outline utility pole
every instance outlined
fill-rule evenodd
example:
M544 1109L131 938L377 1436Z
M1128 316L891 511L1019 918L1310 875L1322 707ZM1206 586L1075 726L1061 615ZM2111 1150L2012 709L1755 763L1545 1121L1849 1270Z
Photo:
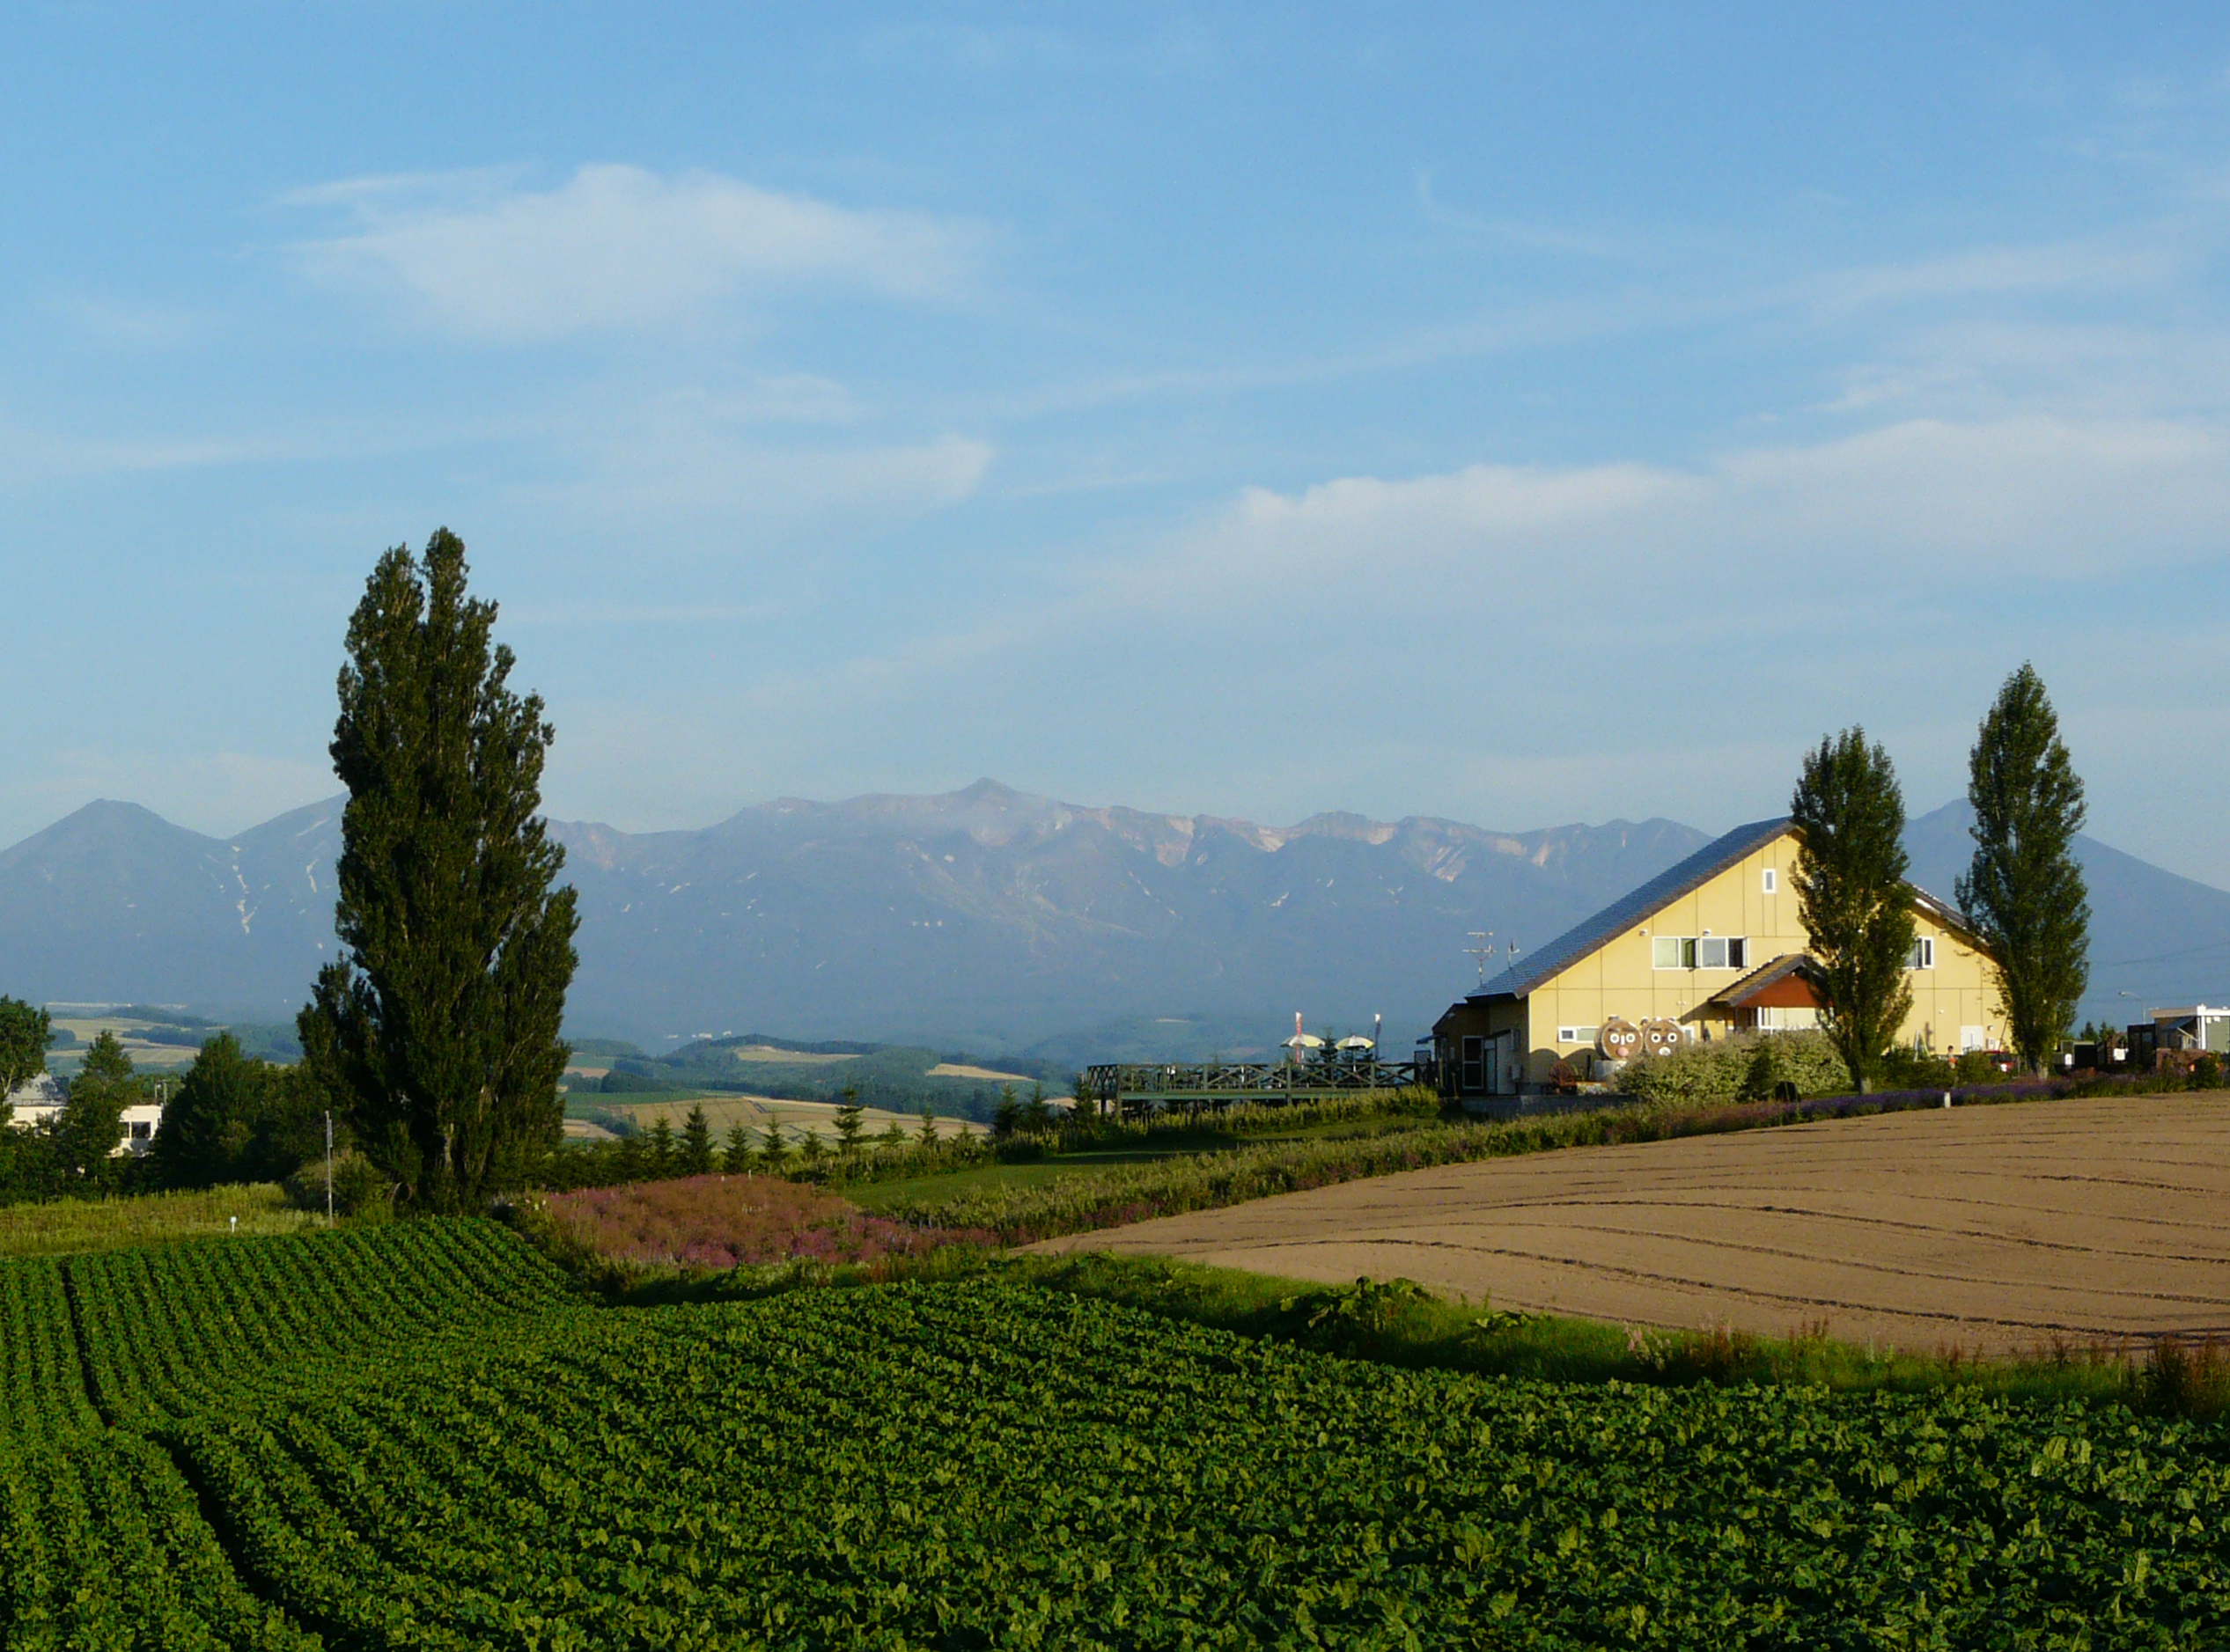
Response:
M333 1135L331 1113L329 1108L324 1113L327 1216L328 1229L334 1224L334 1208L332 1151Z

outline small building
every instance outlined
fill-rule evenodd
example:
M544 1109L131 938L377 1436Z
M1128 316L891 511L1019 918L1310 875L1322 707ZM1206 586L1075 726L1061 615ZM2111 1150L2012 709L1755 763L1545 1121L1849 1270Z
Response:
M68 1105L65 1088L52 1075L41 1073L24 1082L8 1093L7 1103L12 1110L8 1120L12 1128L29 1129L49 1124ZM161 1122L166 1103L160 1100L129 1105L121 1110L122 1137L109 1156L140 1156L150 1151Z
M1792 877L1799 849L1792 821L1784 817L1737 827L1452 1004L1433 1027L1443 1093L1460 1099L1515 1096L1549 1088L1558 1062L1584 1079L1619 1062L1741 1032L1797 1030L1818 1025L1816 974ZM1945 1056L2002 1046L1995 966L1955 909L1909 885L1918 934L1910 962L1914 1004L1899 1041Z
M2153 1028L2152 1046L2154 1049L2230 1054L2230 1007L2199 1005L2151 1009L2147 1014Z
M59 1113L66 1102L66 1090L53 1075L42 1072L26 1079L6 1093L5 1102L11 1110L9 1121L17 1128L30 1128L48 1121Z

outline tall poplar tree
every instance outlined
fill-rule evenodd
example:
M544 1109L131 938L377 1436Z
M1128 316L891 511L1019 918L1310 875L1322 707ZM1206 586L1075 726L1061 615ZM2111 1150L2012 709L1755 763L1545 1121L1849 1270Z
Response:
M1855 726L1829 738L1807 757L1790 807L1801 844L1793 877L1817 970L1822 1024L1861 1091L1870 1090L1879 1061L1912 1008L1907 967L1916 938L1902 837L1906 817L1901 789L1887 751Z
M563 1106L557 1085L570 1052L559 1037L564 998L574 969L575 892L553 886L564 858L540 817L539 776L554 732L538 696L520 697L506 686L515 660L509 648L489 646L497 605L467 596L465 546L445 528L432 535L419 560L400 547L382 556L350 622L331 756L347 790L335 924L345 953L320 973L312 1001L298 1019L306 1068L347 1116L356 1143L409 1208L432 1212L470 1210L524 1176L559 1140Z
M2086 883L2072 846L2086 817L2083 783L2073 769L2044 686L2031 664L2026 663L2007 679L1983 723L1970 757L1969 800L1976 817L1970 830L1976 845L1969 870L1954 886L1958 905L1998 964L2001 1007L2014 1051L2032 1072L2038 1072L2069 1027L2088 980L2088 906Z

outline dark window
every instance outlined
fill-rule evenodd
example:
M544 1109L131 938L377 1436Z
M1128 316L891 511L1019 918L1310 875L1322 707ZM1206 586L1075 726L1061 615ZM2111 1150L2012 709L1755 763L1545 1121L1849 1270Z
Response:
M1484 1089L1483 1054L1484 1039L1477 1036L1465 1036L1462 1040L1461 1076L1459 1087L1464 1093L1476 1093Z

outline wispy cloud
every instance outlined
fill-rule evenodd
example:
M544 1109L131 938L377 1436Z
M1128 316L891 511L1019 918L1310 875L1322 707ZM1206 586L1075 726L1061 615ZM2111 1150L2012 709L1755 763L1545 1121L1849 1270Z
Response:
M2189 251L2161 241L2116 239L2039 245L1979 246L1900 263L1844 270L1824 275L1807 283L1808 293L1822 309L1853 309L1905 304L1925 304L2045 292L2123 290L2156 286L2190 265Z
M917 212L849 208L701 171L665 177L632 165L585 165L554 190L521 189L490 173L349 180L293 194L291 204L342 210L354 221L350 231L296 246L297 268L315 280L401 294L434 325L460 335L510 342L659 326L732 296L836 290L908 300L947 300L965 290L978 262L983 236L975 227Z
M77 336L105 349L136 351L170 349L196 342L219 327L217 317L174 305L122 300L82 292L62 293L49 301L48 308Z

